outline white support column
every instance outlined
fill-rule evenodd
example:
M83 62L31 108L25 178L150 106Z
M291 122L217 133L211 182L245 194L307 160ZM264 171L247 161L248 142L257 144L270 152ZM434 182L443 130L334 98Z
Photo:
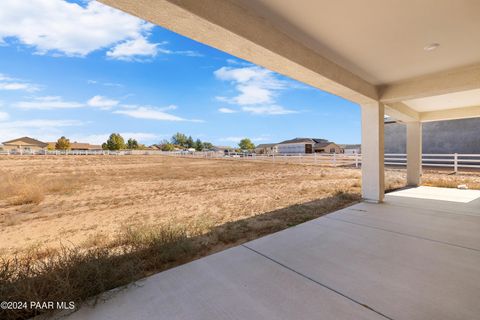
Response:
M420 185L420 182L422 170L422 126L421 122L406 122L407 132L406 146L407 154L407 186L416 186Z
M384 105L381 103L361 104L362 122L362 196L366 201L377 202L382 202L384 197Z

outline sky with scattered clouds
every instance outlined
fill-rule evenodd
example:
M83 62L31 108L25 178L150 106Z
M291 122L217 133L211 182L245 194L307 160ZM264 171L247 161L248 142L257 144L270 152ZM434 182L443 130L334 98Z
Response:
M94 1L34 0L1 0L0 5L0 142L27 135L44 141L53 141L63 134L73 141L103 143L111 132L119 132L126 138L134 138L145 144L153 144L180 132L220 145L234 145L245 136L257 143L277 142L295 137L312 137L329 139L338 143L360 143L360 109L357 105L288 78Z

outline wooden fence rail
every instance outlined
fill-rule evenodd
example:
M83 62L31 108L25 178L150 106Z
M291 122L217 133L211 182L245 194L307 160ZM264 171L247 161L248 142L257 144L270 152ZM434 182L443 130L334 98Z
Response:
M52 150L30 151L25 150L17 151L12 151L0 150L0 155L107 155L123 156L126 155L161 155L175 157L214 159L220 159L244 161L256 161L276 163L292 163L312 165L320 165L333 167L342 166L348 166L357 168L361 166L361 154L324 154L320 153L308 154L273 154L237 153L229 153L210 151L193 152L189 151L171 151L171 152L156 150L121 150L117 151L101 150ZM461 168L470 169L480 169L480 154L422 154L422 165L425 167L435 167L452 168L455 173ZM390 166L406 166L407 160L407 154L385 154L385 165Z

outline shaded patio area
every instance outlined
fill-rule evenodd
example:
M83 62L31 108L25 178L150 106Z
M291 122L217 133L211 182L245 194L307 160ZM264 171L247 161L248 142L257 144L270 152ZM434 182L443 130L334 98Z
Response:
M480 191L421 187L389 193L382 204L361 203L294 227L149 277L126 289L108 293L109 297L94 307L85 306L68 319L305 319L475 319L480 313L480 197Z

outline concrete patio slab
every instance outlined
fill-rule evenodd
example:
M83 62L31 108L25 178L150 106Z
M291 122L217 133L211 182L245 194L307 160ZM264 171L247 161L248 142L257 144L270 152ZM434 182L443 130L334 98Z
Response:
M227 250L145 279L136 286L119 292L104 303L100 303L95 307L85 307L70 316L69 319L113 319L183 319L187 320L196 319L236 319L240 320L251 319L384 319L382 316L302 276L283 267L242 246Z
M385 198L385 202L409 208L431 209L440 212L445 212L455 214L468 214L478 216L480 216L480 190L464 190L448 188L422 187L412 188L388 193Z
M475 200L480 199L480 191L476 190L468 190L448 188L441 188L425 186L422 186L414 188L410 188L390 193L390 197L394 196L397 197L404 197L417 199L436 200L454 202L464 203L468 203Z
M128 288L109 294L109 298L93 307L86 306L66 318L74 319L254 319L477 319L480 311L480 216L470 213L480 209L476 201L457 202L388 195L385 204L361 203L297 226L149 277ZM461 211L451 211L444 203L461 205ZM448 194L449 189L438 192ZM425 190L419 189L419 197Z
M331 219L327 216L261 239L248 243L247 246L274 260L295 270L359 302L372 308L393 319L475 319L480 313L480 255L479 251L457 247L438 242Z
M438 241L462 247L474 249L480 251L480 216L465 214L452 213L423 208L413 207L398 206L389 202L379 204L363 203L340 210L327 216L328 218L361 225L385 230L407 235Z

